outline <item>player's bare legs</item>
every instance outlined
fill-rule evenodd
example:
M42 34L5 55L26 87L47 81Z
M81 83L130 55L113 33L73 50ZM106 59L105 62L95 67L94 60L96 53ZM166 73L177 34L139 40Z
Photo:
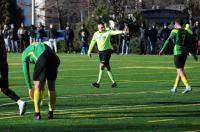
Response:
M172 87L171 92L173 92L173 93L177 92L177 88L180 82L181 78L177 70L176 74L176 78L173 88Z
M185 72L183 68L177 68L177 71L179 75L180 76L182 81L184 84L186 88L185 89L182 93L184 94L188 92L192 91L192 89L190 85L189 86L189 82L186 76Z

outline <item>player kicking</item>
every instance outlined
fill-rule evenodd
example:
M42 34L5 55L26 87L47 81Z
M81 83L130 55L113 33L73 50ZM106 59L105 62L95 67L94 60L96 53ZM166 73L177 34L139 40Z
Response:
M99 74L97 82L93 83L92 84L93 87L99 88L100 86L100 82L103 74L103 70L106 69L107 71L107 73L112 82L112 83L111 87L113 88L117 86L117 84L114 79L111 70L110 63L109 63L112 52L113 47L112 46L110 42L110 39L112 35L122 34L124 32L122 31L117 31L109 30L105 30L103 22L99 22L97 28L98 26L98 31L94 33L93 37L90 44L88 52L88 55L91 59L91 52L95 44L97 44L97 45L99 52L100 65L99 66Z
M26 109L27 103L21 100L20 99L20 98L15 92L10 89L9 90L8 77L8 69L7 56L6 52L5 45L4 41L1 35L0 36L0 91L7 96L13 100L18 104L20 113L19 112L20 116L24 114Z
M192 91L192 89L187 78L184 70L184 66L187 58L187 56L190 52L192 54L195 60L198 60L197 56L196 56L192 41L191 42L191 37L192 37L183 27L182 29L182 24L183 24L181 20L177 19L175 22L175 27L171 32L170 36L169 37L165 42L163 47L160 52L159 55L162 55L166 48L169 43L170 40L174 40L174 63L176 67L177 74L174 86L171 90L171 92L176 92L179 84L180 80L181 79L185 86L186 87L182 93L184 94L188 92Z
M34 101L35 113L34 117L37 121L41 119L40 110L40 105L42 97L42 91L44 91L45 82L47 82L48 88L48 94L49 100L48 107L49 105L48 119L53 119L53 113L56 100L55 81L57 77L57 70L60 63L60 61L57 55L52 51L50 47L43 43L32 43L25 49L22 55L22 58L23 70L26 83L29 90L29 94L30 96ZM29 70L29 63L31 63L35 64L33 75L34 85L34 89L32 88Z

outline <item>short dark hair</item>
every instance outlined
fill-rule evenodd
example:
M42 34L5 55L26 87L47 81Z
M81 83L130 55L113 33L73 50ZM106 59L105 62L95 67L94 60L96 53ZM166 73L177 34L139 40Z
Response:
M104 25L104 22L102 21L98 21L98 26L100 24Z
M183 23L183 20L179 19L176 19L175 22L176 23L180 24L182 27Z

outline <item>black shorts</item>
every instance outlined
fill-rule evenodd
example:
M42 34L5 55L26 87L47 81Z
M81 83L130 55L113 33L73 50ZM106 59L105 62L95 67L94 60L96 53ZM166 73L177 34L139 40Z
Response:
M35 65L33 76L33 80L36 81L42 81L44 82L46 80L55 81L57 77L57 74L58 70L57 70L60 63L60 59L59 58L56 54L46 51L38 58L38 59Z
M110 58L112 53L112 51L113 50L109 49L104 51L99 51L99 55L100 63L104 64L109 65Z
M184 68L185 63L187 58L187 55L175 55L174 58L174 63L176 68Z
M4 61L0 60L0 75L1 73L0 78L0 88L8 88L8 66L7 62L3 60Z

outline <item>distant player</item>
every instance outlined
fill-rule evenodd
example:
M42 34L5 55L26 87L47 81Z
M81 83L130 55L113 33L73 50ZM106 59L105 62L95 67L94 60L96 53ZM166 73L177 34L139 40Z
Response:
M117 31L109 30L105 30L104 24L103 22L99 22L97 28L98 26L98 31L94 33L93 37L90 44L88 52L88 55L91 59L91 52L95 44L97 44L97 45L99 52L100 65L99 68L99 74L97 82L93 83L92 84L93 87L99 88L100 86L100 82L103 74L103 70L106 69L107 71L107 73L112 82L112 83L111 87L113 88L117 86L117 84L114 79L111 70L110 63L110 59L112 52L113 47L112 46L110 42L110 39L112 35L122 34L124 32L122 31Z
M163 47L160 52L159 55L162 55L166 48L169 43L170 40L174 40L174 63L176 67L177 74L174 86L171 90L171 92L176 92L180 81L180 78L184 84L186 88L185 89L182 93L184 94L188 92L192 91L192 89L187 78L184 70L184 66L187 58L187 56L190 52L192 54L195 60L198 60L197 56L196 56L194 48L191 39L192 36L183 28L182 29L182 24L183 24L181 20L177 19L175 22L175 27L171 32L170 36L169 37L165 42Z
M13 100L18 104L20 113L19 112L20 116L24 114L26 109L26 105L27 105L25 101L20 100L20 98L15 92L10 89L9 90L8 77L8 68L7 57L5 45L4 40L0 34L0 91L7 96Z
M40 109L40 105L42 97L42 91L44 91L44 87L46 82L47 82L48 88L49 106L48 119L53 119L53 113L56 100L55 81L57 77L57 70L60 63L60 61L57 55L52 51L50 47L45 44L41 42L39 43L33 43L28 46L24 51L22 55L22 62L24 75L27 86L29 90L29 94L32 99L33 97L34 102L35 112L34 118L37 120L41 120ZM33 75L34 84L34 88L32 88L29 70L29 64L31 63L35 64Z

